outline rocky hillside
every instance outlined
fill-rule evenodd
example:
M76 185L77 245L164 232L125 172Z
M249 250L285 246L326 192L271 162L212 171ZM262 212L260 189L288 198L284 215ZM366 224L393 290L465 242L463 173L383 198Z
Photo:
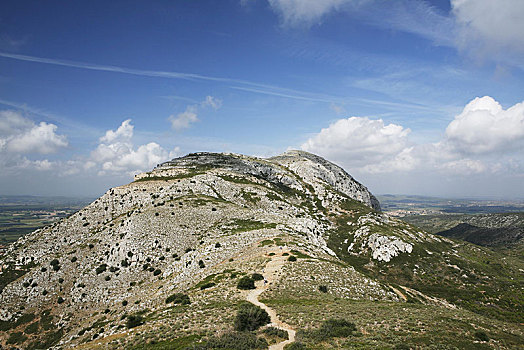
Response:
M471 325L461 330L449 328L449 342L456 345L456 332L463 334L467 342L478 342L475 331L490 329L490 338L502 348L520 342L523 334L515 322L523 320L522 267L519 261L504 260L494 252L433 235L383 214L375 197L341 168L317 156L305 152L291 151L277 157L263 159L234 154L195 153L161 164L151 171L137 175L132 183L112 189L83 209L66 219L21 238L0 258L0 345L27 348L151 348L164 343L168 349L205 344L229 329L237 307L247 295L236 287L239 278L256 272L263 274L266 265L275 254L292 254L298 263L287 262L262 295L292 328L315 327L320 321L317 316L332 310L325 306L337 299L340 307L349 303L370 303L367 310L389 304L391 308L420 307L434 315L457 314ZM390 325L406 332L394 339L383 336L373 317L358 321L363 342L388 347L412 338L413 327L394 316ZM287 309L288 305L303 305L317 307L298 315ZM432 341L433 333L428 329L413 347ZM302 335L302 341L314 345L317 340ZM186 295L188 302L176 303L177 295Z

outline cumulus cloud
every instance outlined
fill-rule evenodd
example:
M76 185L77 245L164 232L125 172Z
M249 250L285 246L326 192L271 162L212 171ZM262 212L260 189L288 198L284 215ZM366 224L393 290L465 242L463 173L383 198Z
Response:
M174 130L179 131L186 128L189 128L191 125L199 120L196 112L197 110L195 106L188 106L184 112L180 113L175 116L171 115L168 119L170 121L171 125Z
M98 169L99 175L104 175L110 173L119 173L134 174L139 172L148 170L160 163L178 155L180 149L176 148L170 152L163 148L158 144L153 142L135 147L132 141L134 129L130 119L126 119L116 130L109 130L100 138L100 142L96 149L91 152L90 160L85 163L86 169Z
M460 47L479 53L487 55L498 55L501 50L510 50L515 52L524 53L524 1L520 0L451 0L452 12L456 21L460 35L458 43Z
M185 111L176 115L172 115L168 117L169 122L174 130L179 131L188 128L193 124L199 121L198 116L198 112L200 108L210 107L215 110L218 110L222 105L222 100L212 96L207 96L204 100L198 104L190 105L186 107Z
M493 152L506 152L522 148L524 144L524 103L519 103L505 110L501 106L500 104L491 97L487 96L480 98L476 98L466 105L461 114L457 115L451 123L447 126L446 133L447 141L459 152L466 153L479 154Z
M53 153L62 148L68 146L68 142L65 136L56 133L57 129L56 125L44 122L37 124L15 111L0 111L0 150L8 153L25 154L37 153L40 154L48 154Z
M452 120L447 127L443 138L437 143L415 144L409 141L410 130L399 125L385 123L380 119L375 120L362 117L355 117L340 119L307 140L301 147L304 150L319 154L342 165L348 170L370 174L419 171L458 175L508 173L517 173L524 168L524 156L518 152L524 148L524 103L519 103L505 110L499 103L489 96L471 100L464 108L463 111Z
M341 119L333 123L328 127L323 129L316 135L307 140L301 147L304 150L322 155L330 159L341 161L345 164L349 164L353 167L365 168L366 166L379 165L382 167L384 162L388 162L390 167L395 167L395 157L399 156L399 161L407 157L407 153L401 154L403 150L407 148L407 137L411 129L406 129L399 125L393 124L385 124L382 119L375 120L364 117L352 117L345 119ZM404 166L405 162L400 162L399 165Z

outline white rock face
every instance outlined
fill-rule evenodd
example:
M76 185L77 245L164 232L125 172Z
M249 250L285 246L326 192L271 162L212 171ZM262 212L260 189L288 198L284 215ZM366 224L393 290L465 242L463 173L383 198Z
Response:
M411 244L407 243L396 237L392 236L384 236L377 234L373 234L368 237L367 241L367 245L371 250L373 259L380 261L389 262L393 257L397 256L401 253L411 253L413 248Z

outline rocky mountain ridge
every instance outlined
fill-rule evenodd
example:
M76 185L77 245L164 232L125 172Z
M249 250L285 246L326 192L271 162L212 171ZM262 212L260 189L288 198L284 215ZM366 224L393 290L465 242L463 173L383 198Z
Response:
M302 151L291 151L276 157L265 159L233 154L195 153L161 164L151 171L139 175L129 184L111 189L88 206L66 219L21 238L0 258L0 336L1 344L17 344L34 349L52 346L66 348L88 344L90 349L100 339L125 339L113 346L127 348L129 334L122 323L126 315L145 314L151 322L149 327L169 327L174 309L165 302L172 293L188 293L193 301L186 314L177 315L193 329L204 334L218 332L231 312L225 305L233 305L244 297L231 285L237 276L256 271L267 262L267 246L285 246L305 262L290 270L286 279L295 280L296 296L306 290L316 295L319 290L301 277L315 271L313 278L330 286L328 295L347 300L373 300L399 303L408 301L448 308L462 301L425 286L438 285L438 278L445 275L451 288L464 288L491 276L491 272L464 257L461 249L469 251L469 246L461 247L451 240L433 235L383 214L375 197L341 168L317 156ZM198 315L210 309L210 299L218 312L208 315L210 325L198 324ZM498 290L485 294L486 303L492 303ZM487 259L489 252L476 252ZM507 268L505 274L512 275L514 270ZM279 291L277 284L268 293ZM36 331L25 329L30 324Z

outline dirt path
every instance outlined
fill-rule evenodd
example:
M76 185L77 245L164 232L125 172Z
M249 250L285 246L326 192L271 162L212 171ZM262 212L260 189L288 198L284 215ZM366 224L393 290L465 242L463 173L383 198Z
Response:
M275 311L266 305L257 300L261 293L265 291L273 282L279 278L279 274L283 265L288 257L281 255L285 252L289 252L285 250L274 250L275 255L272 256L272 260L268 262L262 274L267 282L265 285L263 281L256 281L256 289L250 291L247 295L246 300L264 309L269 315L271 319L271 326L287 331L289 339L279 343L270 346L268 350L282 350L285 345L292 343L295 339L295 330L290 326L279 320Z

